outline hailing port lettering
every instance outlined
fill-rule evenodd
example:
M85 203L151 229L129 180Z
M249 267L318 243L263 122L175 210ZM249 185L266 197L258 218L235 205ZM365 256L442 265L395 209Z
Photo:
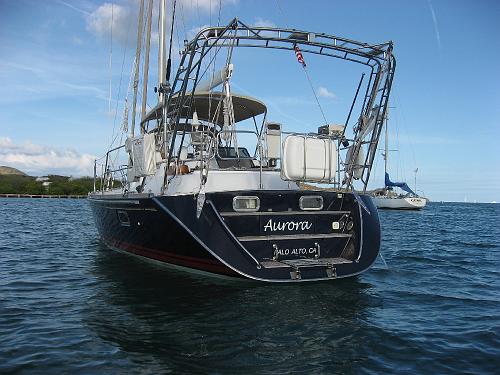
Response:
M280 256L302 256L313 255L317 254L318 250L316 247L311 247L309 248L297 248L287 249L289 248L283 249L275 249L274 254L274 259L276 259Z
M299 231L297 230L305 231L311 229L313 223L306 221L295 221L279 222L275 222L274 223L272 219L268 219L270 220L265 224L264 229L265 232L269 230L270 232L283 231L287 230L290 231Z

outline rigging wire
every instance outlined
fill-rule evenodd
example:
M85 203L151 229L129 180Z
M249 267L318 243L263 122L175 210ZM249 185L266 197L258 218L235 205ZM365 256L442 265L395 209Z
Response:
M146 24L145 28L146 34L145 55L143 69L143 95L141 103L141 123L144 118L146 114L148 81L149 77L149 69L150 47L151 38L152 20L153 0L149 0L148 5L146 19ZM140 124L141 132L145 130L142 123Z
M108 110L108 114L111 114L111 110L112 90L112 56L113 36L113 28L114 8L114 4L115 3L111 2L111 13L110 34L110 46L109 67L109 72L110 76L109 85L109 95Z
M201 21L199 9L199 0L196 0L196 7L197 13L198 23L201 24ZM192 3L192 0L191 1Z
M120 132L114 133L116 124L117 114L121 89L125 60L131 33L134 28L130 28L127 34L127 38L124 50L119 85L118 93L116 103L114 119L113 128L113 134L115 134L109 148L111 149L116 140L120 134ZM127 89L127 93L125 98L124 113L124 118L128 118L128 99L133 82L134 72L136 65L141 63L137 61L137 56L135 56L132 63L128 86ZM142 31L144 33L144 26ZM143 48L141 45L141 52ZM128 130L128 125L127 127L127 132ZM141 39L142 41L142 34ZM124 129L121 130L125 131ZM128 122L127 120L127 126Z
M395 129L396 147L397 147L395 151L399 154L398 155L396 167L397 178L405 180L405 177L403 172L402 163L401 158L402 160L402 155L400 152L400 142L399 129L399 125L396 121L395 124Z
M279 5L279 0L275 0L275 2L277 6L278 10L282 17L286 28L290 28L288 27L288 23L286 22L286 18L282 8L281 7L280 3Z
M222 0L219 0L219 4L218 19L217 26L220 26L221 14L222 4Z
M315 90L312 82L309 75L306 67L304 66L303 68L308 81L311 89L318 105L320 111L324 120L326 126L328 123L326 117L319 100Z
M144 15L144 0L141 0L140 5L140 9L138 17L138 24L137 43L135 63L134 82L134 97L132 105L132 125L131 134L134 135L135 133L136 111L137 97L138 92L139 74L140 63L141 61L140 57L142 50L142 41L144 33L143 27Z
M125 63L126 55L128 48L128 43L130 35L130 29L129 28L129 32L127 34L127 38L124 50L121 69L120 77L117 96L116 97L116 101L114 117L113 122L113 129L112 133L114 137L109 147L109 149L111 149L117 137L117 136L118 135L114 136L115 132L117 115L118 112L119 100L121 92L121 88L122 84L124 67ZM127 91L127 95L125 99L126 102L128 98L128 89ZM130 82L129 85L130 87Z
M303 64L303 68L310 87L314 96L326 126L328 123L325 114L321 105L318 97L314 88L314 86L306 68L305 64ZM285 24L285 27L289 29L287 19L283 10L280 4L279 5L279 0L275 0L275 2L279 12L280 12Z
M184 32L184 39L187 39L187 31L186 24L184 16L185 10L182 1L181 1L179 5L180 6L180 10L179 11L181 15L181 20Z
M215 75L216 64L217 60L217 56L222 47L222 46L220 47L214 51L210 50L210 60L207 64L206 68L203 74L208 70L213 59L211 82L213 82ZM210 118L212 106L212 94L213 90L209 90L209 109L208 114L209 118ZM219 12L217 25L220 26L220 19L221 9L222 5L220 0L219 3Z
M118 92L116 96L116 100L115 111L113 121L112 139L110 144L109 149L111 149L118 136L119 133L115 134L117 116L119 103L120 103L121 88L122 84L124 67L129 44L129 40L131 33L132 28L131 27L128 31L126 41L124 48L122 63L121 67L120 78L118 88ZM127 96L125 100L126 101L128 97L128 93L127 91Z
M408 134L405 124L407 123L405 120L403 104L398 99L397 94L392 94L393 99L399 109L397 113L397 119L399 123L399 116L401 116L402 129L407 139L410 146L410 150L411 150L414 167L417 168L417 164L416 155L411 138Z

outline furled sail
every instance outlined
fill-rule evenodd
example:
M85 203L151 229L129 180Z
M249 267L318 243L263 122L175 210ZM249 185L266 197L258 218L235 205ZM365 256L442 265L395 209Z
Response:
M361 129L359 135L360 138L363 139L367 136L366 135L370 134L374 127L379 116L380 108L379 106L375 106L371 111L369 116L367 116L363 115L361 119Z

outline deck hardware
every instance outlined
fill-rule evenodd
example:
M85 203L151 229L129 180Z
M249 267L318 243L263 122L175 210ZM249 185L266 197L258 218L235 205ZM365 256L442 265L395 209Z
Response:
M337 267L333 267L333 264L328 264L328 265L326 269L326 273L329 278L335 278L337 277L336 268Z
M320 256L320 246L316 241L315 244L314 244L317 249L317 253L315 254L315 258L319 258Z
M354 225L353 221L352 220L348 222L346 227L348 231L352 230Z
M290 273L291 279L298 280L302 279L301 278L301 274L299 269L297 268L292 271L290 271Z
M332 229L335 230L339 230L340 226L340 223L338 221L334 221L333 223L332 221Z
M278 246L275 244L272 245L272 246L274 250L273 257L272 259L275 261L278 259Z

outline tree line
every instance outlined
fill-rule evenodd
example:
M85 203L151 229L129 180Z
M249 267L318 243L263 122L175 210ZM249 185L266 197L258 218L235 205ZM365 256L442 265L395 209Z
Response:
M36 181L36 177L17 175L0 175L0 194L19 194L42 195L86 195L88 192L93 191L93 178L89 177L73 178L65 176L51 175L47 176L50 183L48 186L44 186L42 181Z

